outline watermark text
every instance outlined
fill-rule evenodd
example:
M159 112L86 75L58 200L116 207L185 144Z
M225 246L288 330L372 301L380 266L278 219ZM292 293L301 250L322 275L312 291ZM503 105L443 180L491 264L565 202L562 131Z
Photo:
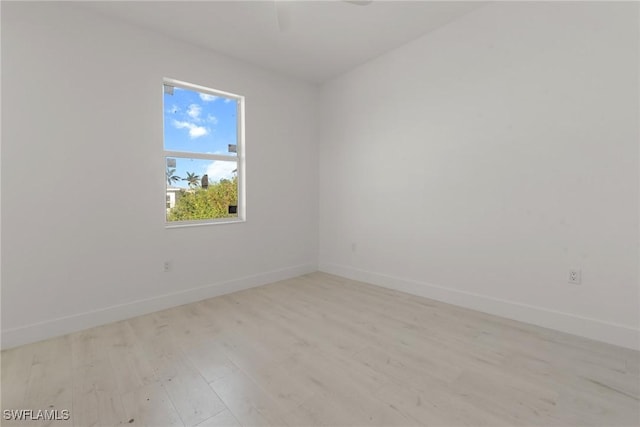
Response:
M32 421L36 420L57 421L70 420L70 411L66 409L46 409L42 410L24 409L5 409L3 412L3 420Z

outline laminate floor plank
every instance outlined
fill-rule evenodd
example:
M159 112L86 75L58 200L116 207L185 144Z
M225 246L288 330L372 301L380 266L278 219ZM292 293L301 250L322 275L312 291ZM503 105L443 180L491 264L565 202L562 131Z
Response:
M155 382L122 395L122 400L125 410L127 421L127 425L154 427L158 426L177 427L183 427L185 426L165 390L159 382Z
M217 426L505 426L602 427L640 426L640 356L639 352L327 274L316 273L176 307L2 352L2 409L70 410L70 420L2 421L3 426Z
M33 358L22 408L8 408L11 409L31 409L35 411L72 410L73 392L71 341L69 335L59 338L47 340L32 346ZM54 419L28 419L15 424L22 426L70 426L74 424L71 419L58 420ZM3 425L14 425L13 422L7 422L3 421Z
M237 371L230 375L226 376L211 383L212 387L242 426L270 426L274 427L287 425L282 417L283 413L274 400L268 395L249 377L243 371Z
M125 424L127 421L118 387L116 378L113 374L112 366L108 358L97 358L94 362L81 365L80 367L74 368L73 375L73 425L79 427L85 426L89 427L96 426L112 426Z
M225 410L214 416L204 421L195 427L241 427L241 425L229 410L225 408Z
M28 388L31 369L33 364L34 350L42 344L40 343L35 343L3 351L1 357L1 381L2 401L3 409L17 409L24 408L27 389Z

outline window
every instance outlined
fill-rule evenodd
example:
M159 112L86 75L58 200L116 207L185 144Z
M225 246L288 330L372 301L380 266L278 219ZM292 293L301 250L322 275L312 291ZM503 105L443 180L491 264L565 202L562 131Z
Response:
M165 79L163 83L163 126L166 203L166 221L168 226L241 221L245 219L244 195L244 162L243 127L244 97L170 79Z

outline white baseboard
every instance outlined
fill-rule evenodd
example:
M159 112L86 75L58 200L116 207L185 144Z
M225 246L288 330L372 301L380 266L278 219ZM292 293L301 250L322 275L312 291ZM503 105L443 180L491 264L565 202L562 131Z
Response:
M59 336L93 327L142 315L161 310L210 298L295 277L317 271L317 264L305 264L267 272L177 292L167 294L92 311L81 313L21 327L2 331L1 340L1 348L6 349Z
M381 286L387 288L483 312L543 327L560 331L603 342L636 350L640 350L640 330L632 328L627 326L523 304L421 282L358 269L348 266L326 263L320 263L319 270L328 273Z

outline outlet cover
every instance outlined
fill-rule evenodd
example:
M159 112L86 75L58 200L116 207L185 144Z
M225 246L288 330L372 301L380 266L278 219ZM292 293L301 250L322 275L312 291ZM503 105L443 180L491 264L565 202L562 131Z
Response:
M581 270L577 269L571 269L573 270L569 270L568 281L569 283L576 284L580 284L581 282Z

